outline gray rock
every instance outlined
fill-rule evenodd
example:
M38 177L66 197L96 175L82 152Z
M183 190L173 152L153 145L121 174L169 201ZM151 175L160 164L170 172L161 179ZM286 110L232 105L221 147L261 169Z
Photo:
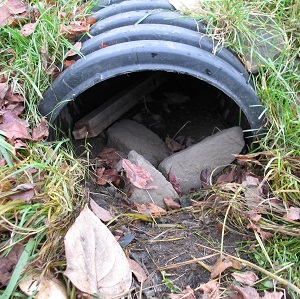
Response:
M166 208L163 198L170 198L174 199L179 197L177 193L172 186L160 172L148 161L141 155L134 151L130 151L128 158L131 162L147 170L151 175L153 179L153 182L149 182L147 186L157 186L157 189L144 190L144 189L137 188L133 186L134 190L131 196L131 200L140 204L152 202L161 207Z
M187 193L193 188L197 189L201 187L200 174L202 170L207 169L211 171L215 170L213 174L216 174L222 170L225 166L231 163L234 159L234 154L239 154L243 148L245 143L243 137L243 133L241 127L231 127L233 128L226 129L206 138L200 142L184 150L172 155L161 162L158 168L164 175L166 178L170 171L176 178L180 186L183 193Z
M151 163L156 167L163 159L169 156L169 151L167 147L163 141L154 133L148 129L143 125L131 120L124 119L110 127L107 132L108 142L108 147L114 147L128 154L132 150L133 150L140 154Z

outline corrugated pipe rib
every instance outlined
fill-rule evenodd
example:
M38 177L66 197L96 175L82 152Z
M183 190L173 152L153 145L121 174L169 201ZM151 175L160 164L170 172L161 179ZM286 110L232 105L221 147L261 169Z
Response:
M158 71L169 72L191 76L206 82L220 90L237 104L248 122L248 128L254 137L262 125L263 108L257 95L253 88L249 75L237 57L229 50L221 47L205 35L205 25L197 20L189 19L175 11L168 1L159 0L147 1L130 0L124 1L113 0L109 1L100 1L94 9L94 17L97 21L91 28L89 33L91 37L83 42L81 51L83 56L61 74L53 83L51 87L47 90L39 107L41 114L47 117L50 123L54 123L64 107L83 93L97 84L118 76L137 72Z

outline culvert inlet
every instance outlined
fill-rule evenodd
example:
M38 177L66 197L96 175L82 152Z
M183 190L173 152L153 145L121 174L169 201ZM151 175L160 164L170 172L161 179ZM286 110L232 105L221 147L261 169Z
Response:
M77 139L96 136L120 117L136 117L146 109L151 115L159 115L162 119L145 120L162 136L168 134L173 136L187 123L185 128L199 134L193 138L200 139L206 135L212 135L212 129L239 125L247 132L249 144L255 139L262 125L263 108L253 88L249 75L242 64L232 52L215 44L213 40L205 36L205 24L182 16L165 0L142 1L134 0L100 1L93 11L97 21L91 28L90 33L92 37L84 41L81 51L83 56L61 74L46 92L38 109L56 129L52 131L52 139L58 131L71 135ZM172 98L172 94L177 100L179 95L187 98L180 103ZM167 125L156 125L168 119ZM211 127L207 124L211 122Z

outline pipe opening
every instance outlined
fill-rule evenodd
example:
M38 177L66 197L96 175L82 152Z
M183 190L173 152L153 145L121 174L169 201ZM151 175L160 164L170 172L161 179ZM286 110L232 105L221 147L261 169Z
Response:
M142 71L117 76L94 85L80 94L63 108L54 122L56 129L52 131L52 136L59 139L63 135L71 137L77 146L83 142L73 137L81 134L82 140L92 135L97 138L89 138L90 143L99 142L99 136L105 144L105 130L120 119L131 119L143 124L163 139L167 137L174 138L174 137L189 138L195 142L199 142L204 138L226 128L234 126L240 126L245 130L251 129L246 116L238 105L230 98L217 88L208 83L189 75L159 71ZM101 122L98 117L103 118L105 129L95 135L93 127L88 129L89 135L85 135L86 131L81 132L80 128L86 121L86 117L101 107L110 106L112 99L118 99L123 95L133 93L138 85L145 82L154 76L154 81L148 82L157 86L143 86L143 90L138 93L136 101L132 104L132 98L116 104L114 110L109 111L109 115L100 113L96 118L96 122ZM245 133L245 140L251 142L251 133ZM122 115L118 116L119 109L124 109Z

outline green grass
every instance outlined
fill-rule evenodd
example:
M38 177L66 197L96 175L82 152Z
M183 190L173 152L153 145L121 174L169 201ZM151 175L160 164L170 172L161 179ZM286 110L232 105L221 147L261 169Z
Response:
M270 187L270 197L276 198L281 201L280 209L267 208L262 220L258 223L262 229L274 232L276 236L263 242L257 235L257 247L249 254L258 265L271 272L283 268L284 270L278 274L292 283L299 288L299 274L300 263L299 259L300 233L299 222L286 222L283 217L288 207L300 207L300 195L299 191L300 183L300 67L299 59L300 53L300 4L299 0L242 1L238 0L209 0L207 1L199 1L199 8L197 12L187 10L185 13L205 22L209 30L208 35L215 40L216 44L225 46L234 50L245 64L249 65L246 60L259 62L257 75L252 76L256 90L265 108L265 117L268 129L267 135L260 143L260 150L266 152L259 159L263 166L264 176ZM277 40L281 39L282 47L282 52L275 57L266 58L260 51L259 47L264 42L272 44L270 40L262 39L262 31L258 28L265 28L275 36ZM239 226L248 225L242 220L244 197L240 190L230 216L235 218L234 222ZM232 196L237 194L233 191L214 190L223 201L225 215L226 203L230 204ZM261 289L266 289L266 279L256 286ZM291 292L292 298L298 298L296 294ZM289 264L294 265L284 269Z

